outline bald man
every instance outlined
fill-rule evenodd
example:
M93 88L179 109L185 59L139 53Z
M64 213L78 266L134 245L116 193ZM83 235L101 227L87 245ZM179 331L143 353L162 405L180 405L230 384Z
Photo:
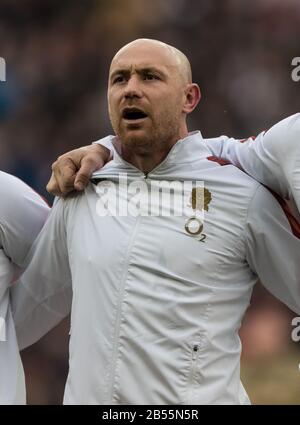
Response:
M240 380L240 361L241 345L238 332L258 277L271 292L296 312L300 313L299 281L300 247L299 232L277 201L267 190L238 169L230 165L222 165L212 157L199 131L188 133L186 118L198 104L200 97L199 86L192 81L188 60L177 49L157 41L141 39L126 45L114 56L110 68L108 86L108 109L115 136L109 136L102 142L112 145L114 159L94 174L92 180L80 196L58 200L29 255L27 268L20 281L12 290L12 306L20 348L34 342L68 313L70 289L73 293L71 317L69 373L64 398L65 404L248 404L249 400Z
M113 87L112 80L115 73L114 68L122 59L123 52L134 45L139 55L146 56L153 45L157 46L170 60L168 71L175 71L176 76L168 81L168 88L175 94L172 105L168 105L168 99L165 98L163 90L159 95L159 105L155 98L152 98L155 103L155 108L151 111L152 125L151 132L145 131L143 142L144 145L148 139L155 140L160 140L161 134L172 131L177 128L180 121L178 112L174 114L176 102L180 102L180 97L187 94L182 89L191 90L191 94L196 100L196 105L199 101L201 96L199 86L192 83L192 73L190 63L187 57L179 50L162 42L155 40L139 39L123 47L115 56L112 61L110 68L110 80L109 85ZM69 193L74 189L83 190L90 178L90 171L100 168L106 163L110 156L109 150L105 146L111 147L109 141L93 147L84 147L76 150L75 158L73 155L73 151L61 156L57 162L53 164L53 174L47 186L47 190L54 195L65 195ZM118 126L121 118L115 113L115 109L109 104L109 113L112 126L122 140L123 128ZM154 142L158 144L157 160L153 160L153 152L151 155L151 164L154 165L160 158L162 149L167 151L175 142L173 137L168 143L168 146L163 146L158 142ZM145 74L140 77L158 79L158 76L150 74L151 68L142 70ZM186 124L180 130L179 135L188 135ZM74 175L79 162L81 166L80 174ZM161 84L161 91L167 84ZM162 139L170 139L163 135ZM155 152L153 145L151 149ZM182 86L179 91L178 86ZM122 143L126 144L126 139Z

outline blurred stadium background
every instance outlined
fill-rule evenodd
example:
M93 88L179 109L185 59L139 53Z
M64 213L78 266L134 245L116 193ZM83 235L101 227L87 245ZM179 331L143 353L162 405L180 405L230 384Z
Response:
M203 96L200 106L190 119L190 129L200 129L206 138L225 134L241 138L258 133L284 117L299 111L300 84L291 80L292 58L300 55L300 0L154 0L150 2L145 0L0 0L0 54L7 62L7 82L0 82L0 169L17 175L52 202L44 189L50 175L50 164L63 152L92 142L111 132L106 105L106 84L108 67L114 52L127 42L140 37L156 38L174 45L185 52L191 61L194 73L194 80L200 84ZM254 404L300 404L299 344L291 341L291 319L295 316L259 286L255 290L252 303L240 332L244 347L242 357L242 380ZM23 352L28 390L28 404L61 404L68 365L68 319L37 343Z

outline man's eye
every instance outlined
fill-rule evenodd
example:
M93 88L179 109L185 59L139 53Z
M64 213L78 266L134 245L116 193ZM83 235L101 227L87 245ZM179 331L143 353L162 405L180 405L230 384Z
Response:
M118 76L114 78L113 81L114 85L116 83L120 83L124 81L124 77L122 76Z
M158 76L157 76L153 74L145 74L144 78L147 80L155 80L159 79Z

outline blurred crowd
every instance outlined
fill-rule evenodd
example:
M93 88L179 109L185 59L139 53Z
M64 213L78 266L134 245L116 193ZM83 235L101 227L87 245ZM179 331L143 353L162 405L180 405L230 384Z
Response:
M298 111L300 84L291 80L292 59L300 54L300 0L154 0L150 2L145 0L0 0L0 56L6 60L7 82L0 82L0 169L17 175L52 202L44 188L50 176L50 166L57 156L68 150L87 144L111 133L106 103L106 87L109 63L115 52L123 45L136 38L143 37L159 39L179 48L191 59L194 81L199 83L202 91L202 100L200 106L190 119L190 130L200 129L206 138L224 134L242 138L259 133L281 119ZM248 314L241 332L244 343L243 370L245 385L255 403L300 403L300 376L298 369L300 353L290 339L292 314L259 288L255 294L255 301ZM67 371L68 343L68 320L23 354L28 384L28 402L33 403L61 403L64 383Z

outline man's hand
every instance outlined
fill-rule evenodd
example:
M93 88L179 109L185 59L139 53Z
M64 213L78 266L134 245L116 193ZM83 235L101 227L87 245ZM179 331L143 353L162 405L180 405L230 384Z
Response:
M93 172L98 169L102 168L108 161L110 156L110 150L98 144L93 144L69 152L59 157L52 165L52 174L46 188L48 192L56 196L65 196L74 190L81 191L85 189Z

